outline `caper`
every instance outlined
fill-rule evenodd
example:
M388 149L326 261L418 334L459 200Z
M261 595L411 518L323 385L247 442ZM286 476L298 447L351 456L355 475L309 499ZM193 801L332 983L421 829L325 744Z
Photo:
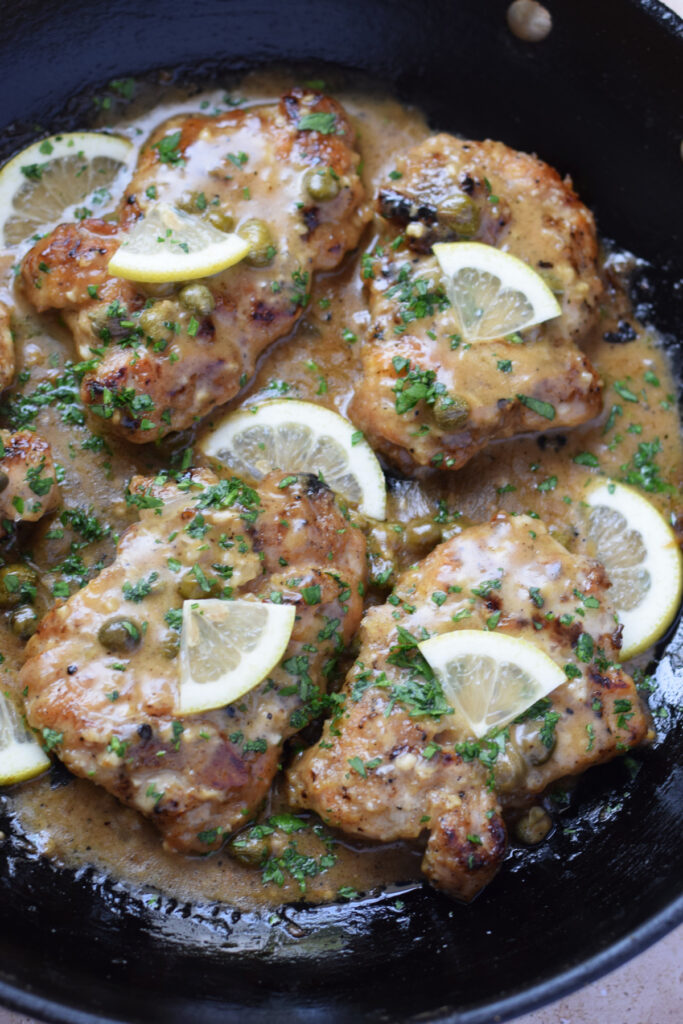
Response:
M178 655L180 646L180 637L176 634L169 634L160 641L159 649L162 655L169 660L173 660Z
M219 207L211 207L206 214L206 218L214 228L225 233L230 233L234 228L234 219L227 211L223 210Z
M554 732L549 736L541 737L541 723L532 721L528 721L521 724L515 732L515 742L521 754L528 763L533 766L539 766L548 761L556 744L556 738Z
M442 531L440 525L434 522L433 519L426 518L413 520L407 525L405 534L406 542L409 547L418 549L433 548L442 540Z
M4 491L7 487L9 483L9 476L7 472L3 470L0 470L0 493Z
M304 178L304 183L306 190L312 199L316 201L328 201L334 199L339 193L340 189L339 176L329 167L311 169L307 172Z
M460 396L440 395L434 405L434 418L438 426L445 430L450 431L462 428L467 421L470 409L468 402Z
M498 752L493 769L495 774L496 786L499 791L505 793L511 792L519 788L526 776L527 766L519 753L512 743L506 743L504 750Z
M19 639L27 640L36 631L38 620L38 616L34 610L29 605L22 605L14 610L10 616L10 623L12 631Z
M267 224L261 219L253 218L241 225L237 232L250 246L250 250L244 261L253 267L264 267L271 263L275 254L272 236Z
M214 308L214 301L213 296L210 290L207 286L195 283L184 286L179 293L179 301L184 308L189 311L204 316L208 315Z
M470 197L458 191L446 197L438 204L437 213L439 221L458 235L470 237L476 233L480 225L480 214L478 206Z
M22 563L12 563L0 569L0 607L8 608L31 601L35 595L35 589L38 579L37 574L34 570Z
M159 341L168 338L171 330L167 325L174 322L174 318L177 313L177 308L174 303L169 300L160 300L146 309L140 314L139 323L141 328L149 338Z
M131 332L131 328L121 326L121 318L128 323L128 316L126 312L121 316L110 316L108 312L110 308L108 304L103 304L88 311L88 317L94 334L98 337L105 339L127 337Z
M107 651L122 653L133 650L139 645L141 638L141 629L135 621L124 617L116 617L108 620L100 626L97 636L100 643Z
M185 600L196 600L211 597L218 597L222 589L222 585L218 580L207 578L207 582L211 588L208 591L201 585L194 575L190 572L183 577L177 584L177 590L180 596Z
M269 838L259 835L258 831L254 836L255 829L250 829L235 837L227 846L227 850L231 857L249 866L258 866L264 861L270 852L270 845Z
M552 820L547 812L539 805L534 805L519 818L515 826L515 831L518 839L527 845L535 845L544 840L552 826Z
M206 196L202 201L201 197L202 193L196 191L192 192L185 191L175 201L175 206L184 211L195 215L206 207Z

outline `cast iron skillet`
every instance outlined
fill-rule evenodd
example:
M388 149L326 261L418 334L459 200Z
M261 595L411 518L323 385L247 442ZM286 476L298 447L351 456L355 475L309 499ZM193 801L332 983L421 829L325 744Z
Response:
M663 650L652 704L669 712L655 747L585 776L550 839L536 852L513 849L501 874L471 907L462 907L423 887L332 908L286 907L276 921L219 907L192 907L129 893L91 871L62 872L34 855L9 817L0 818L8 838L0 852L0 1002L53 1021L197 1022L274 1021L311 1022L447 1020L463 1024L508 1019L585 983L647 946L683 919L683 857L679 826L683 803L683 715L677 710L683 681L683 630ZM679 87L683 53L683 24L657 3L632 0L547 0L556 25L549 39L537 45L520 43L505 29L506 0L289 0L278 3L261 0L91 0L87 3L24 0L3 10L0 57L4 80L0 101L0 125L16 124L1 140L6 153L20 146L36 128L74 128L83 123L82 96L114 77L163 67L183 69L197 78L274 61L328 62L375 75L428 113L433 125L477 138L488 136L539 154L574 178L582 197L596 210L601 231L663 269L641 268L634 282L635 301L666 331L683 322L683 213Z

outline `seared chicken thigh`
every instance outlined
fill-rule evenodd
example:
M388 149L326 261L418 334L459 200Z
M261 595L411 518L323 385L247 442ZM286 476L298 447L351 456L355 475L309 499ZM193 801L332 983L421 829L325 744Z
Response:
M369 609L361 623L359 656L345 683L346 709L326 725L321 741L299 756L289 773L289 797L294 806L315 810L327 823L360 836L387 841L429 835L422 868L435 886L468 901L493 877L505 850L501 806L522 805L558 778L579 773L641 742L649 729L633 681L614 661L618 654L620 629L615 624L605 572L598 563L568 553L536 519L499 514L491 523L473 527L445 543L400 577L388 604ZM427 636L462 629L494 629L536 644L564 669L568 680L514 724L477 742L449 707L440 686L416 647Z
M294 327L308 301L314 271L333 269L356 244L371 213L364 204L353 128L339 103L321 94L293 90L277 104L233 111L214 117L197 114L176 116L156 129L141 151L137 169L119 207L117 222L89 219L77 224L63 224L32 248L22 263L23 286L37 310L59 309L72 330L81 359L94 361L82 384L82 399L109 429L139 444L187 427L216 406L232 398L251 375L260 352ZM148 287L108 276L107 264L131 227L159 200L205 218L223 230L245 231L253 250L244 262L188 287Z
M0 302L0 392L6 389L11 383L14 376L15 366L14 343L12 334L10 310L4 303Z
M56 479L55 468L49 443L43 438L29 431L12 432L0 429L0 446L2 450L0 457L0 536L4 535L12 525L21 522L35 522L58 506L60 501L60 489Z
M601 380L575 342L584 337L595 321L601 284L597 271L597 246L593 218L567 183L543 162L495 142L466 142L438 134L397 161L397 180L380 189L378 207L385 218L404 233L392 238L390 230L363 262L363 276L369 292L371 323L362 350L363 373L350 412L372 444L407 472L421 465L457 470L493 440L552 427L571 427L592 419L601 409ZM468 238L486 242L518 256L544 276L558 295L563 314L555 320L510 338L468 343L458 335L438 263L430 253L433 242Z
M163 834L166 847L185 852L206 852L253 815L263 800L278 769L284 740L322 712L326 679L360 622L365 561L364 537L337 510L332 493L314 477L268 476L257 494L235 479L220 480L206 471L181 485L134 480L131 500L140 507L140 521L122 536L114 563L77 594L48 614L27 646L21 677L29 722L74 773L102 785L122 801L148 815ZM295 604L298 615L285 657L267 679L232 706L179 719L174 713L179 682L178 640L183 600L222 595Z
M404 230L408 244L415 252L429 254L435 242L469 239L494 245L517 256L537 271L556 294L562 309L561 321L543 328L580 342L598 319L598 305L603 289L597 267L598 247L593 215L577 196L569 178L562 179L558 172L537 157L514 150L499 141L465 141L444 133L433 136L396 160L395 178L379 187L378 211L394 226Z

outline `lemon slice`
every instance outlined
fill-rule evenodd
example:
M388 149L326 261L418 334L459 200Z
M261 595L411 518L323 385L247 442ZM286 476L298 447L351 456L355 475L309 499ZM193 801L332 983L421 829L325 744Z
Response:
M128 169L134 146L125 136L97 132L57 134L35 143L11 159L0 171L0 219L3 245L15 246L49 230L61 221L101 215L111 209L120 192L123 176Z
M446 698L463 717L474 734L479 738L494 727L503 727L537 701L566 681L565 673L552 659L537 647L522 639L483 630L458 630L433 637L419 644L419 648L440 681Z
M7 697L0 693L0 785L8 785L27 780L45 771L50 766L50 760L37 742L24 726L19 715Z
M683 559L673 531L653 505L632 487L609 480L597 482L584 498L588 505L586 529L590 552L604 565L612 585L609 594L623 626L621 660L626 660L643 651L659 639L671 624L679 607L683 585Z
M267 401L254 409L232 413L200 441L200 447L207 454L230 466L239 474L247 473L257 481L274 469L296 473L304 472L320 475L329 487L369 517L380 520L386 516L386 484L379 461L369 445L351 423L338 414L317 404L295 400Z
M242 260L249 253L250 244L235 233L224 233L205 221L165 203L160 202L149 208L145 217L136 223L109 262L108 269L111 275L135 281L155 283L197 279L218 273Z
M293 605L278 605L250 600L223 601L215 599L184 601L180 653L180 682L177 713L182 715L224 707L238 699L259 684L278 663L286 650L293 629L295 610Z
M435 244L433 250L446 280L445 286L460 333L467 342L497 339L560 315L561 309L553 293L540 276L523 261L490 245L473 242L454 242Z

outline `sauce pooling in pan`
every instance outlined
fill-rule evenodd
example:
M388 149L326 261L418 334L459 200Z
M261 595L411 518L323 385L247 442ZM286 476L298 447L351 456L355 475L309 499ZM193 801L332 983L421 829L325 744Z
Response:
M245 296L256 272L262 325L268 321L251 354L244 355L251 334L236 347L231 371L211 397L202 390L201 414L229 395L236 395L225 405L208 412L200 423L192 424L191 388L201 387L193 377L183 399L178 434L162 415L161 392L189 384L183 379L195 335L182 336L176 365L182 373L161 378L155 395L154 442L145 444L148 423L130 407L116 421L114 432L104 417L85 413L81 399L84 374L71 368L74 360L91 358L98 339L90 337L92 318L86 321L76 299L62 300L63 291L56 289L64 314L45 296L57 275L42 241L26 259L23 290L9 281L1 297L11 312L18 375L2 401L3 427L28 427L49 440L60 500L34 524L8 530L3 555L6 565L24 563L34 575L36 616L42 616L58 601L76 592L112 563L121 533L138 520L138 510L130 498L130 480L137 475L149 479L169 469L182 474L192 466L206 469L207 463L194 443L231 408L254 408L268 398L294 398L323 405L355 420L385 461L388 483L387 521L380 523L360 522L369 556L353 586L369 624L380 622L380 613L367 614L375 606L384 605L390 628L394 620L410 632L414 615L431 630L433 615L463 612L460 606L449 607L463 581L452 579L453 594L437 580L432 590L419 597L430 614L410 610L410 580L401 573L428 556L439 543L448 540L452 554L462 538L466 545L470 526L487 523L496 513L507 513L515 534L524 515L539 520L537 545L521 541L499 556L506 572L524 574L547 542L550 562L556 541L570 552L559 556L562 580L579 580L583 557L594 555L581 528L588 482L599 475L626 482L641 490L669 522L680 529L680 489L683 478L683 462L674 383L666 355L654 331L635 321L625 288L636 260L610 246L602 246L592 267L590 224L570 189L544 164L511 152L499 144L472 144L472 152L455 140L438 145L419 112L371 92L334 92L349 121L337 143L357 147L362 163L334 164L338 178L313 183L318 190L328 189L331 195L311 204L298 239L284 239L293 216L302 219L294 194L285 211L277 190L291 186L282 152L273 188L268 186L274 156L248 152L249 130L240 137L216 190L221 198L238 188L240 208L236 226L253 204L253 220L275 223L273 252L246 272L240 268L240 296ZM148 783L137 796L128 786L136 784L132 770L114 784L100 775L105 759L115 775L136 749L121 732L116 741L125 748L121 759L115 747L97 755L92 769L79 761L80 752L59 752L65 731L55 721L53 748L80 777L52 790L47 775L16 788L12 799L19 823L41 852L71 866L91 864L132 885L155 888L183 899L218 900L244 907L301 898L317 901L345 898L374 888L418 879L428 833L433 847L428 874L434 883L462 898L470 898L497 865L499 851L487 848L487 827L494 847L499 836L492 824L505 818L509 831L530 843L542 838L550 825L546 787L596 760L624 752L653 733L631 685L618 696L612 724L607 706L599 719L610 739L577 707L570 711L581 724L582 739L571 764L563 737L571 733L550 705L541 711L536 731L550 742L530 738L529 726L515 725L497 745L496 766L478 755L463 755L460 735L451 735L443 722L408 741L416 748L386 754L388 765L401 760L406 772L418 772L430 793L447 754L465 769L473 762L478 776L462 776L459 792L495 793L481 810L481 822L474 828L475 812L466 799L455 815L465 816L467 846L459 863L466 878L478 868L482 875L473 886L455 884L452 851L445 851L435 824L446 811L437 803L411 825L377 826L364 803L368 780L380 768L371 757L360 757L355 746L342 747L344 763L339 786L352 796L344 803L351 806L358 793L361 818L334 812L330 789L313 798L306 770L298 766L287 780L277 768L290 763L297 750L320 742L316 725L303 722L303 731L287 728L282 737L297 733L271 767L276 781L263 789L264 806L247 806L241 822L231 818L228 832L246 823L235 839L221 848L223 837L211 821L197 827L194 834L206 836L205 849L211 856L188 856L162 847L155 827L132 808L137 807L151 818L163 816L165 792L157 787L150 797ZM400 281L401 267L421 268L432 274L431 244L453 238L473 237L509 248L542 271L560 299L565 318L558 327L533 327L526 336L469 346L462 340L442 358L438 349L448 312L439 307L438 290L432 313L416 307L414 293L402 300L407 275ZM141 144L154 132L158 142L173 135L157 127L171 117L174 130L185 123L180 116L197 111L224 118L230 110L271 108L281 94L291 94L293 80L279 76L255 75L246 79L234 94L183 95L174 90L133 102L116 127ZM478 419L469 446L448 447L448 437L453 435L453 421L444 416L437 391L429 404L429 387L453 366L461 375L470 420ZM92 383L85 406L102 407L104 390L112 383L112 366L125 367L126 383L145 390L139 360L133 349L119 348L108 349L106 374L99 366L85 372L85 386ZM555 422L533 416L533 401L513 414L501 407L492 415L488 394L500 382L515 378L515 389L528 398L542 374L547 390L537 402L553 405ZM2 620L3 682L21 700L18 672L25 659L25 642L16 608L5 613ZM588 628L595 602L610 600L605 581L581 576L579 596L568 611L586 627L566 637L570 657L581 636L608 635L603 625ZM392 650L389 634L358 641L356 620L337 661L334 678L338 687L357 656L359 642L365 649ZM100 300L124 304L130 315L145 312L137 291L126 282L115 285L89 282ZM218 297L214 285L210 320L232 345L236 334L230 303L235 303L228 287ZM548 627L557 596L549 575L539 583L549 586L544 599L532 584L527 625L541 609L546 622L530 630ZM477 604L470 627L495 629L508 616L513 630L505 588L492 586L494 598L499 590L505 599L482 618ZM418 401L401 413L395 396L408 387L397 383L412 368L433 378L410 378L423 388ZM456 228L440 219L439 197L451 179L464 198L455 214ZM177 288L161 285L142 288L151 308L167 302L169 319L173 320ZM34 683L29 679L29 715L41 729L54 727L50 718L39 719ZM307 107L293 115L299 128L304 118L337 116L327 108ZM350 198L338 209L338 225L311 211L330 209L346 189ZM173 181L174 163L184 159L179 148L161 163L161 177ZM282 283L299 289L293 317L288 315L292 305L280 301ZM319 148L329 147L328 121L314 121ZM417 574L423 581L442 571L434 555ZM129 573L131 587L150 577L146 564ZM199 180L184 180L182 193L204 195ZM163 751L171 764L175 742L188 742L171 732ZM233 746L257 742L242 725L231 733L242 737ZM315 254L307 277L291 284L293 273L301 273L313 249ZM602 686L621 678L621 670L604 668ZM395 314L387 296L397 284L401 313ZM479 210L473 232L461 218L471 209ZM95 777L131 806L125 807L89 778ZM391 806L394 811L408 791L392 789ZM335 724L323 734L323 743L336 743ZM200 315L186 310L184 331L193 317L205 324ZM549 250L558 252L557 266L547 267ZM339 148L331 155L325 150L324 167L339 157ZM91 309L93 297L86 287L82 306ZM566 204L554 223L552 203ZM127 608L141 620L142 601ZM363 179L365 199L356 188L355 173ZM308 579L302 584L309 594L320 584ZM30 286L42 277L47 282L32 295ZM154 678L156 649L146 671ZM491 592L473 597L472 602L491 600ZM145 747L143 774L153 754ZM543 344L548 368L539 369ZM316 95L317 86L303 89L303 96ZM303 525L300 536L310 541L310 529ZM562 247L563 231L571 235L565 251ZM124 692L124 685L107 689L108 694ZM339 743L346 744L348 731L344 725ZM315 145L309 138L306 144L316 160ZM634 666L646 666L647 651ZM28 653L37 650L37 638L29 644ZM313 753L298 762L310 766ZM201 843L185 847L203 853ZM493 859L485 864L481 846ZM275 112L275 132L280 130L279 114ZM578 672L584 672L583 659L577 658ZM244 761L252 766L256 749ZM314 808L322 817L317 817L302 808ZM415 728L420 719L413 716L409 728ZM396 742L408 743L404 731ZM492 540L480 541L494 551ZM330 620L342 614L328 610ZM431 442L442 427L439 443ZM210 368L203 371L216 383ZM537 347L525 347L525 337ZM220 280L230 281L228 269ZM397 702L389 700L391 714Z

